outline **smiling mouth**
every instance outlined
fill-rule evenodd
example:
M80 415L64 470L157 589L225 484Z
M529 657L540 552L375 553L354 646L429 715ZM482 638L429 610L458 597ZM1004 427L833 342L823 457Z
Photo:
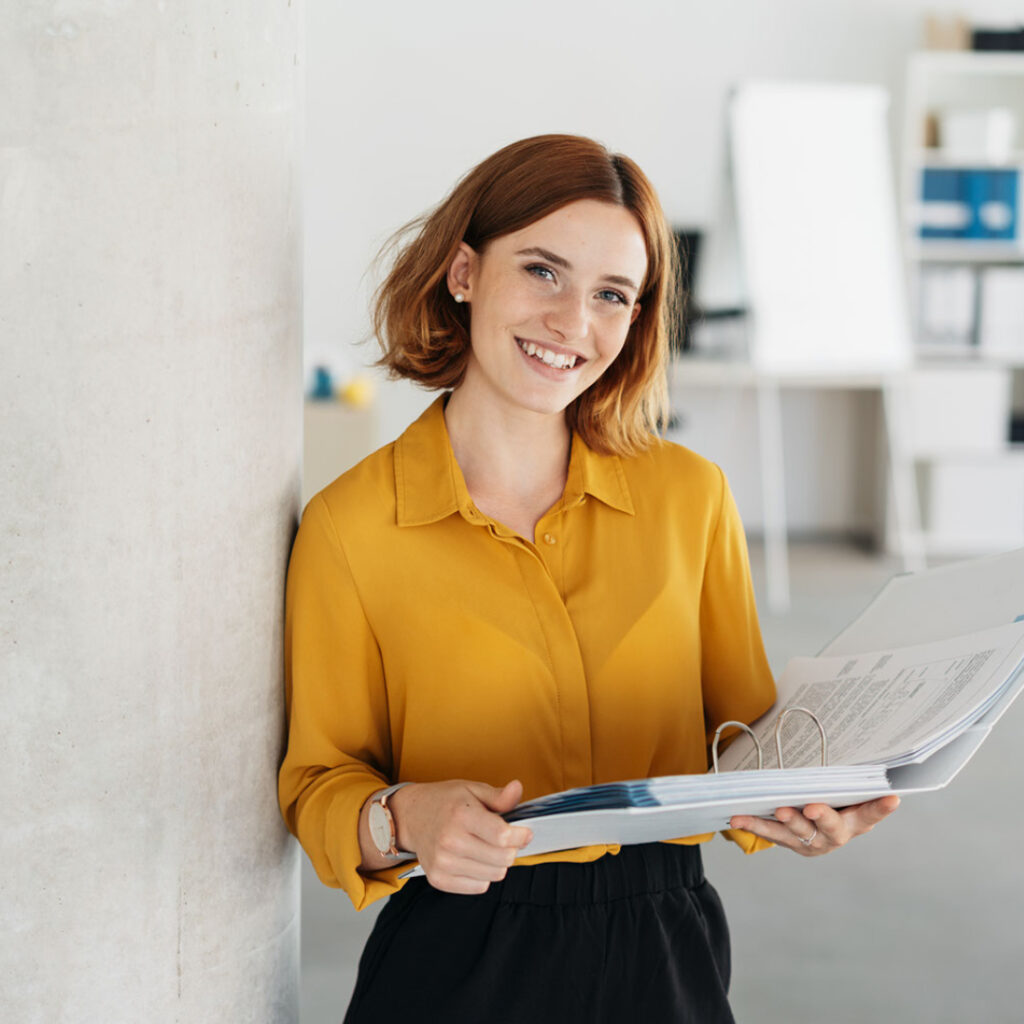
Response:
M586 360L573 354L569 355L558 353L529 341L522 341L516 337L516 343L527 356L536 360L553 369L570 370L585 362Z

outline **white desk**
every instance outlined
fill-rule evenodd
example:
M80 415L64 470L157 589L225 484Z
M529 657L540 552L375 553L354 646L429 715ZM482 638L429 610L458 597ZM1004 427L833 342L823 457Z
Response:
M790 604L787 525L781 407L782 389L797 388L880 391L883 402L890 482L889 492L898 549L909 572L925 567L925 560L913 458L907 440L903 374L896 372L889 373L809 374L763 372L748 362L684 355L677 358L674 369L677 386L755 390L759 434L758 441L764 526L768 608L777 614L787 611Z

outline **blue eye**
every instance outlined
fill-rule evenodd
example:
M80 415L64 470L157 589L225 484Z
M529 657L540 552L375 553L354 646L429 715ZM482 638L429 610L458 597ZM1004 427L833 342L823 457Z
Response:
M627 298L621 293L608 288L599 292L598 295L603 299L618 304L628 305Z
M552 281L555 279L553 271L548 266L532 264L526 267L527 272L543 279Z

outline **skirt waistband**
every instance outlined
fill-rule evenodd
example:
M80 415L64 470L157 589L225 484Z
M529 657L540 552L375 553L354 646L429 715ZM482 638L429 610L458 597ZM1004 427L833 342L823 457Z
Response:
M623 846L618 854L605 854L596 860L584 863L554 862L511 868L502 882L492 883L485 893L471 899L535 905L593 905L638 895L697 888L705 882L699 846L657 843Z

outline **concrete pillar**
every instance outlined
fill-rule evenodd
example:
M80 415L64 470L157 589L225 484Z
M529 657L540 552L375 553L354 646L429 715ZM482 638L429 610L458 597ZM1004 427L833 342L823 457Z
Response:
M0 796L0 1018L19 1024L158 1022L272 1024L297 1018L297 856L276 812L275 773L282 742L281 636L284 572L298 506L301 415L299 134L302 64L300 15L291 0L149 0L67 0L26 3L0 3L0 473Z

